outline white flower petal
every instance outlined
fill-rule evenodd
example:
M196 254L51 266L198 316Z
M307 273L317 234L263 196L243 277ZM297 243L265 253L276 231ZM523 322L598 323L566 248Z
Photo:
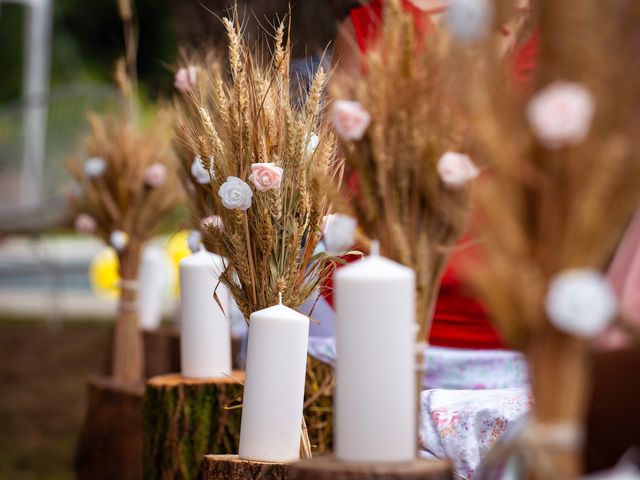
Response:
M332 214L325 217L323 229L324 233L323 241L328 252L333 255L338 255L346 252L355 244L355 230L357 226L357 220L350 216L339 214Z
M471 43L477 41L486 36L490 29L494 13L492 4L490 0L451 0L448 6L445 17L445 22L448 28L457 39L463 42Z

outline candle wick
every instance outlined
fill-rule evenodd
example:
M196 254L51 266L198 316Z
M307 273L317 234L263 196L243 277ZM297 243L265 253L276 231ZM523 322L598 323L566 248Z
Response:
M380 245L378 240L372 240L370 244L370 255L374 256L378 256L380 253Z
M282 294L281 290L278 294L279 300L279 305L282 305Z

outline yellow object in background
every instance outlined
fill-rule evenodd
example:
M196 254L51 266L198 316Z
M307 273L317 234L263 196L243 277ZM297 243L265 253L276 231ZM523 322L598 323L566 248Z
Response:
M171 260L174 272L173 278L175 279L172 291L177 298L179 295L179 262L184 258L191 254L188 244L189 230L181 230L169 237L169 238L166 244L165 249Z
M119 262L115 252L111 247L106 247L98 252L90 264L89 273L90 282L93 290L97 295L106 298L117 298L119 295Z
M105 298L118 298L120 291L118 285L120 279L119 274L119 264L117 256L114 250L110 247L106 247L97 253L90 264L89 275L91 286L94 292L99 296ZM178 278L179 263L182 259L191 254L188 245L188 239L189 231L182 230L169 237L164 246L164 250L169 257L171 262L172 278L171 292L177 299L179 295L179 283Z

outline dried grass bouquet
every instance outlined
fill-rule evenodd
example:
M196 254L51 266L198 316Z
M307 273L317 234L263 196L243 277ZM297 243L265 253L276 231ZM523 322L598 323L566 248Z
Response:
M113 361L113 376L117 379L136 382L142 380L142 347L137 318L137 287L138 270L143 246L154 234L159 224L181 201L182 197L177 175L177 165L170 143L170 125L166 115L155 115L153 124L143 127L137 125L129 111L116 115L87 114L91 132L85 143L86 159L76 159L68 162L68 169L80 188L79 193L71 196L72 204L78 213L76 220L76 229L81 232L95 235L114 248L118 255L121 293L115 330ZM119 76L125 92L129 92L122 68Z

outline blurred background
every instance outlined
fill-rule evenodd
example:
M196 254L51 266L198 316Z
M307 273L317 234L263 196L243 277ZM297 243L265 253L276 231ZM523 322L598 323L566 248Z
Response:
M113 255L94 239L74 234L65 195L71 184L64 165L69 157L82 151L80 139L86 131L86 111L104 112L117 107L118 97L113 80L114 63L124 52L123 30L116 0L0 0L0 479L72 479L73 453L77 432L84 413L84 383L88 375L107 371L111 323L114 316L116 271ZM173 68L180 53L225 44L219 18L231 4L224 0L137 0L135 6L139 32L138 69L143 108L149 112L168 101L173 93ZM316 63L332 40L337 26L350 2L322 0L293 3L291 31L297 68L303 73ZM290 11L287 0L238 1L239 10L246 20L249 34L270 26L274 18L282 18ZM179 215L165 229L164 235L153 242L154 250L163 254L169 284L179 259L188 253L185 233L177 233L187 222ZM175 309L175 285L168 284L162 312L165 322L172 322Z

